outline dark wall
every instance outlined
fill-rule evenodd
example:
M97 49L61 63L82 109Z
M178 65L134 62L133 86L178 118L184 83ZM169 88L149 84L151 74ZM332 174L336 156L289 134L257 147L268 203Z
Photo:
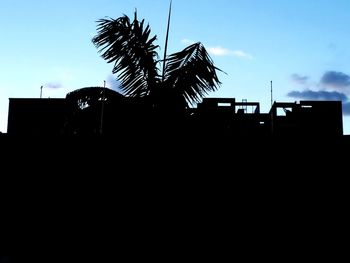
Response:
M60 134L64 126L66 115L66 99L16 99L10 98L9 101L8 127L7 132L14 135L39 135L43 134L48 135L53 135Z
M0 256L0 263L11 263L15 262L15 260L13 256Z

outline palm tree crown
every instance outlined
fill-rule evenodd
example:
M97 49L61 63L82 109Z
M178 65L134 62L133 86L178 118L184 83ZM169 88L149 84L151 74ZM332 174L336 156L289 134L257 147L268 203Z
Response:
M165 58L164 77L163 80L158 68L161 61L156 50L160 47L154 44L157 37L151 35L151 30L149 25L145 25L145 20L138 21L136 11L132 22L129 17L125 15L116 19L108 18L98 20L97 34L92 41L102 54L102 57L109 63L114 63L113 74L116 74L121 83L121 91L125 96L134 97L143 97L147 96L152 98L154 105L163 100L183 101L183 105L188 106L200 101L206 95L210 92L217 90L221 84L215 71L220 69L215 67L212 60L203 45L199 42L191 45L179 52L172 54Z

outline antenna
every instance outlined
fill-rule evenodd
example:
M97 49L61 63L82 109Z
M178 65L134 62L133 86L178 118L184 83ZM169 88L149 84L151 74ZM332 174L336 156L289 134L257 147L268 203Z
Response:
M42 97L42 92L43 86L41 86L40 89L40 100Z
M271 80L271 107L273 104L273 83Z
M164 52L163 69L162 78L162 82L164 82L165 74L166 57L167 55L168 42L170 26L171 15L172 5L172 0L170 0L169 12L168 19L167 30L166 35L165 48Z
M102 136L103 131L103 127L104 111L105 96L106 82L104 79L104 87L102 93L102 99L101 112L100 127L100 133Z
M271 113L271 134L274 134L274 116L275 112L273 108L272 110L273 102L273 83L271 80L270 84L271 82L271 110L272 108Z

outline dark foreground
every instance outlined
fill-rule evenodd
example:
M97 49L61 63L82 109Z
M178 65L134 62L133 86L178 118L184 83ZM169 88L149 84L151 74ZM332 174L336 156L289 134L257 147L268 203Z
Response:
M81 186L110 188L111 192L123 184L123 191L126 185L141 192L150 189L160 191L167 189L177 191L179 187L201 191L209 187L210 191L224 189L229 192L239 185L239 192L246 187L260 191L264 188L279 189L321 184L329 186L333 183L340 183L347 175L346 168L348 164L347 152L350 146L350 137L346 136L328 138L306 137L302 138L290 137L241 137L233 140L223 135L218 135L210 139L198 135L191 137L177 134L159 135L144 134L140 136L135 135L110 137L93 136L79 137L21 137L2 135L0 139L2 164L4 168L2 172L4 178L11 178L15 176L30 184L46 182L52 186L60 184L85 191Z
M144 137L126 136L114 137L19 137L1 136L2 184L3 203L8 209L5 219L14 215L16 224L12 231L20 230L27 237L39 232L48 241L62 236L72 248L77 242L83 244L99 240L106 242L102 236L127 242L137 239L147 245L151 237L159 240L159 249L175 256L171 242L180 243L187 248L201 244L212 248L218 246L223 250L235 248L244 251L248 258L253 254L260 253L261 257L271 249L285 252L286 258L292 258L296 251L311 250L310 244L337 242L336 235L344 230L347 221L348 183L348 151L350 144L349 137L327 138L243 138L231 140L224 136L217 136L212 139L183 137L174 135L168 136L149 135ZM3 263L35 262L27 257L17 257ZM52 256L34 260L36 262L63 262ZM75 259L74 262L87 262L89 257ZM294 249L290 246L297 239L299 249Z

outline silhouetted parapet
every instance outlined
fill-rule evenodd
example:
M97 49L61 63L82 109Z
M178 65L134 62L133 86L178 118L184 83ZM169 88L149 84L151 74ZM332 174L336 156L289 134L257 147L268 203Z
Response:
M300 103L295 103L275 102L270 110L271 126L271 130L272 134L277 135L306 136L339 136L343 135L342 110L342 105L341 101L300 101Z
M223 132L229 136L249 136L266 135L268 123L268 115L260 113L260 106L258 102L238 102L233 98L206 98L198 106L198 111L197 113L199 117L201 125L206 129L213 131Z
M152 97L125 97L118 93L104 88L85 88L68 94L66 99L10 99L9 109L8 134L43 135L61 134L70 135L98 135L123 136L132 134L136 136L143 133L156 134L174 134L174 136L182 136L189 135L206 137L221 136L231 139L238 137L265 136L292 136L296 137L325 136L343 136L342 106L340 101L302 101L298 103L287 103L275 102L269 113L261 113L259 102L238 102L233 98L209 98L198 104L197 108L184 108L176 106L173 107L165 101L161 104L155 104Z

